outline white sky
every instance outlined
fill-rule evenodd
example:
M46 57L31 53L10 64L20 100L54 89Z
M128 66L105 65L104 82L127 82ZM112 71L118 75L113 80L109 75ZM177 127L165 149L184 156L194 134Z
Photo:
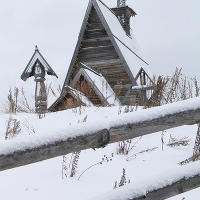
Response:
M1 90L6 91L12 85L16 83L22 85L28 85L19 79L22 72L33 53L36 43L44 56L58 75L60 84L62 84L68 68L71 59L88 2L88 0L74 0L72 1L66 0L0 0L0 69L1 67L0 80ZM200 4L200 0L128 0L127 3L135 10L138 15L132 21L132 26L135 37L153 72L157 74L170 74L174 71L175 67L182 67L187 74L191 76L199 76L200 70ZM104 0L106 4L114 8L117 0ZM35 84L30 79L29 84Z

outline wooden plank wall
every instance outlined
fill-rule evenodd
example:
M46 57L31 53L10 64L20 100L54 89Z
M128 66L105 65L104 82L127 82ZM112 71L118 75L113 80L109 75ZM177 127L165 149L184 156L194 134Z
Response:
M110 40L94 8L93 8L90 15L87 26L78 56L77 61L82 62L104 76L112 88L116 93L121 102L122 101L126 93L130 87L132 83L115 50L115 49ZM72 73L71 80L73 79L76 73L75 71L79 67L75 67Z
M91 102L95 105L101 105L102 103L100 99L88 83L83 76L81 76L78 82L75 84L74 89L75 89L82 92L88 99L90 99Z

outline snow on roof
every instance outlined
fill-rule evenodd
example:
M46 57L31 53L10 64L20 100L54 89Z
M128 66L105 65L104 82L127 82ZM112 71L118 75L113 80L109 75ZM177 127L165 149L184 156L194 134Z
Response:
M134 86L133 85L132 90L137 90L148 89L146 90L151 89L152 89L152 87L147 85L137 85L139 86Z
M54 76L59 77L56 74L45 59L44 58L37 48L37 46L35 50L35 51L32 57L26 67L21 77L24 81L27 81L25 80L31 76L31 74L32 70L37 60L39 60L39 61L42 65L47 73Z
M137 43L134 37L132 36L128 36L125 31L122 27L118 19L112 10L105 6L105 4L101 2L103 1L98 0L96 1L106 21L107 22L114 37L116 42L118 45L130 69L134 77L137 75L141 68L149 75L149 78L153 78L152 73L151 73L147 63L140 58L138 51ZM134 54L135 52L135 56Z
M79 91L69 86L67 86L67 89L69 89L68 92L70 94L76 99L81 101L82 102L87 106L93 106L92 102L82 93Z
M102 94L107 101L110 105L119 105L121 104L119 100L115 94L115 93L112 89L111 87L103 76L101 74L100 76L96 74L89 70L87 70L85 69L86 72L98 89Z
M82 68L77 75L79 78L81 74L82 75L86 78L88 82L92 84L92 86L98 94L97 94L101 100L103 95L103 100L106 100L109 105L121 105L120 101L119 100L115 94L111 87L106 80L101 74L94 73L94 72L88 69L84 69ZM74 78L77 80L77 77ZM76 82L72 83L75 84L75 83Z

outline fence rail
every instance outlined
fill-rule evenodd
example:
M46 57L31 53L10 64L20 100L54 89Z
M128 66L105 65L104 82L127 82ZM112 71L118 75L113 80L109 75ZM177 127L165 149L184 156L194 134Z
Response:
M33 163L81 150L92 148L98 148L103 147L110 143L113 143L142 136L153 133L180 126L184 125L188 125L195 124L200 122L200 98L195 98L195 100L190 100L184 101L184 104L187 105L185 109L180 109L180 105L183 107L181 103L170 104L166 106L162 106L157 108L152 108L144 110L142 112L144 116L156 111L160 113L151 119L147 118L141 121L137 121L123 125L115 125L108 129L104 129L92 133L85 131L84 135L69 138L63 141L54 141L48 144L43 144L35 148L30 148L28 147L22 150L17 150L12 153L1 153L1 147L0 150L0 171L9 169ZM181 189L180 184L178 182L173 185L166 188L161 188L160 190L152 192L145 199L164 199L161 197L169 197L173 194L178 194L185 191L192 189L200 185L200 176L187 180L183 180L181 184L188 187L184 187L188 190ZM133 118L138 116L137 113L141 111L137 111L131 115ZM138 199L144 199L142 197Z

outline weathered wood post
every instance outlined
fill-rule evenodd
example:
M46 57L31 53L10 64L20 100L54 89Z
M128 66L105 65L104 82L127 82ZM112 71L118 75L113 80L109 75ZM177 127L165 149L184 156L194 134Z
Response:
M35 109L36 113L42 113L40 114L46 113L47 107L47 95L45 85L45 71L42 65L38 62L37 61L35 68L35 70L34 75L36 84L35 91Z
M21 79L25 81L32 76L36 77L35 78L36 85L35 90L35 112L41 115L45 114L47 111L47 96L45 84L45 79L46 73L49 75L57 76L56 74L47 62L39 51L36 45L35 50L35 51L29 62L22 75L21 74Z

